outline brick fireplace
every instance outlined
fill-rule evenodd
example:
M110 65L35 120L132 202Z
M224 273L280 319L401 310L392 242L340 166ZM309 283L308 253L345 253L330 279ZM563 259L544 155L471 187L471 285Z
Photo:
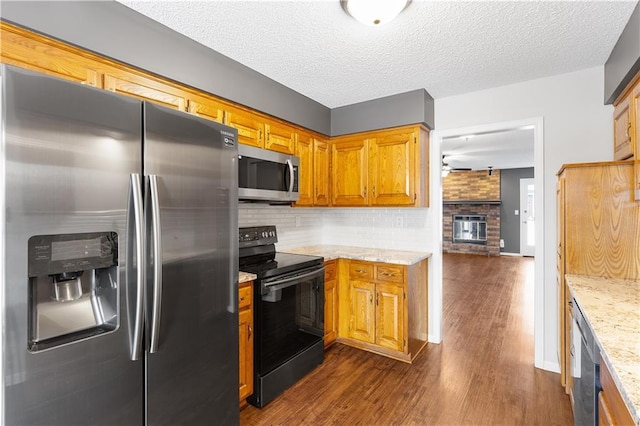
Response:
M500 171L495 169L490 176L487 171L472 171L451 173L443 179L443 253L462 253L492 255L498 256L500 252ZM462 220L469 219L465 225L458 224L465 227L460 241L454 241L454 216L462 216ZM486 226L486 235L482 235L476 228ZM486 225L481 225L482 217L486 218Z

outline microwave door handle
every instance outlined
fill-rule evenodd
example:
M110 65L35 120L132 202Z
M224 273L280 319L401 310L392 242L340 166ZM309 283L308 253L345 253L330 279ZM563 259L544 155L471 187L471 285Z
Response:
M136 173L130 174L130 186L131 190L130 194L133 208L129 213L132 217L132 222L134 229L133 235L127 235L128 242L127 247L128 254L127 259L127 286L129 290L134 284L132 277L133 260L132 255L135 250L136 263L135 290L135 313L128 313L134 315L134 322L131 331L131 351L130 358L133 362L139 360L141 352L143 333L143 308L145 277L143 234L142 192L141 187L140 175ZM136 247L129 247L134 244Z
M289 169L289 184L288 193L292 193L293 192L294 182L294 168L292 163L290 159L286 159L286 163Z
M161 314L162 290L162 249L160 219L160 211L158 197L157 175L149 175L149 186L151 217L151 236L153 240L153 301L151 311L151 331L149 352L154 353L158 351L159 341L159 334Z

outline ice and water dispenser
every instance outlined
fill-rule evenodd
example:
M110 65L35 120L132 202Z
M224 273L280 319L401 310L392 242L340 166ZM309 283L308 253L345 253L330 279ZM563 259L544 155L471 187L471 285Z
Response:
M113 330L117 327L118 299L117 271L118 251L118 235L113 232L33 236L28 240L29 310L29 336L28 345L30 351L40 351Z

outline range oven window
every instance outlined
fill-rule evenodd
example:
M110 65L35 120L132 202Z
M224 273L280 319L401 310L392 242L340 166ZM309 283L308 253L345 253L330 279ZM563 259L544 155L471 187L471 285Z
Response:
M261 328L259 342L261 355L257 361L259 373L264 375L323 339L324 329L324 267L311 272L304 272L298 273L299 277L281 277L265 284L262 291L262 298L259 309L258 318Z

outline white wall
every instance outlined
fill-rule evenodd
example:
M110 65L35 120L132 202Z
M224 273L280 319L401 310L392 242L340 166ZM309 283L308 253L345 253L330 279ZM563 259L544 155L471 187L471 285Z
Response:
M612 106L603 104L603 66L580 71L436 100L435 105L435 123L438 131L539 117L544 119L543 171L544 187L541 192L537 187L537 192L544 195L544 237L545 241L544 266L544 327L543 331L544 347L543 351L544 365L551 369L558 365L557 348L556 252L556 173L563 163L569 163L612 160Z

